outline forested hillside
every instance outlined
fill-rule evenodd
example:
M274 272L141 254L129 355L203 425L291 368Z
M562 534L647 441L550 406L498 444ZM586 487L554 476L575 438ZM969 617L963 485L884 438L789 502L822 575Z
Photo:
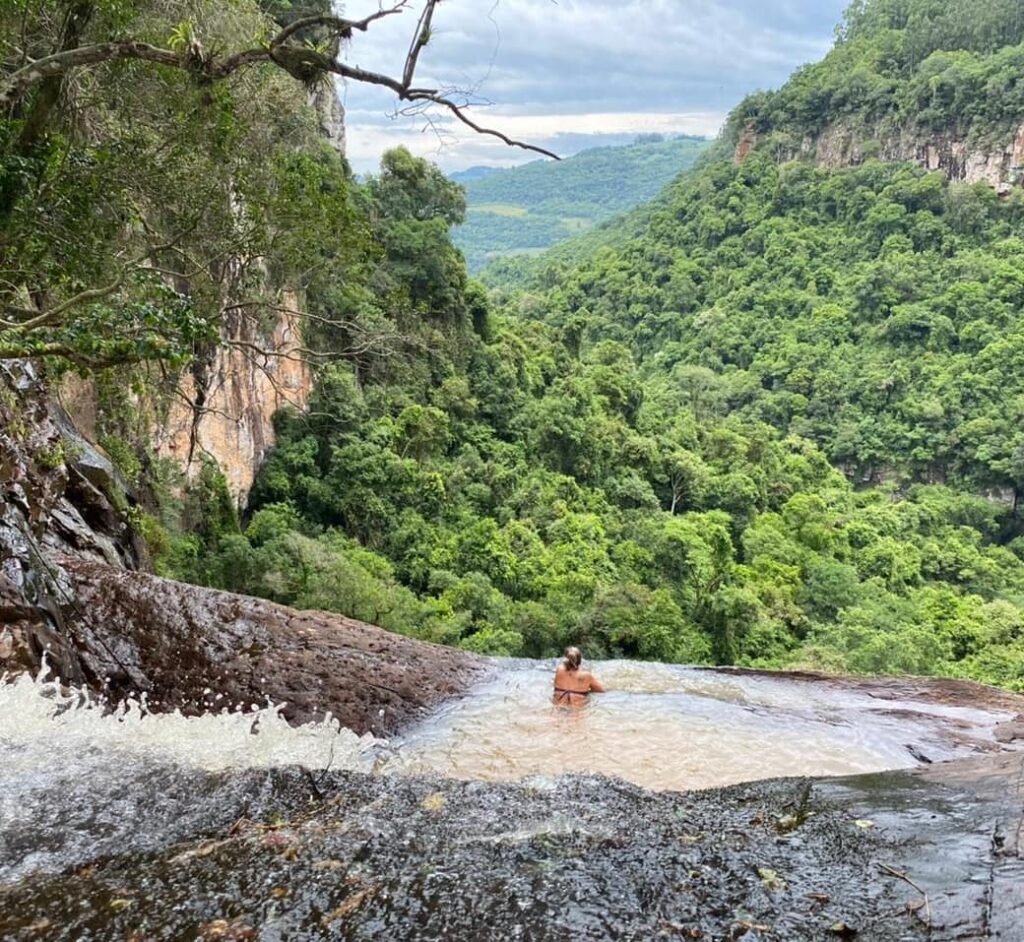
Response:
M841 121L881 137L893 129L940 131L972 140L996 139L1019 126L1024 103L1022 34L1024 30L1024 6L1017 0L975 0L967 5L935 0L857 0L849 8L835 49L821 61L799 70L781 90L749 97L733 114L733 135L745 124L776 135L776 145L791 146L805 135L818 133L831 123Z
M941 53L982 72L1019 54L1020 30L988 17L996 2L966 9L936 0L865 0L854 5L829 68L805 68L784 90L743 103L729 124L735 136L757 120L754 149L737 163L729 136L701 167L677 180L612 241L535 262L492 294L469 278L451 235L465 215L465 192L432 166L398 149L362 184L311 135L299 153L284 147L289 116L305 113L295 100L208 93L160 74L183 109L181 152L212 134L233 155L253 214L252 253L272 261L240 282L263 292L298 278L307 302L306 353L318 369L309 410L278 415L279 443L262 469L241 522L215 466L188 487L172 479L132 433L124 372L106 370L107 357L189 359L210 336L212 316L183 292L152 291L167 304L139 304L153 273L139 271L78 322L46 321L44 338L93 368L114 404L103 415L109 450L141 492L134 516L163 572L300 606L337 611L405 633L482 652L542 656L577 641L593 656L958 675L1024 688L1024 191L958 184L916 166L873 161L841 170L788 161L778 138L796 111L815 128L841 109L831 84L883 74L890 101L902 101ZM140 139L75 158L83 179L97 185L96 161L111 160L131 186L106 228L81 221L74 207L91 193L68 180L68 233L112 240L119 220L138 218L139 245L176 274L187 264L142 226L153 218L174 235L177 220L155 214L160 177L133 178L132 146L162 153L157 134L140 125ZM86 238L76 283L97 283L96 258L116 264ZM230 178L210 175L210 207L229 207ZM1023 106L986 126L994 139L1024 117ZM60 249L25 240L24 248L56 266ZM227 211L208 222L226 243L236 218ZM159 88L146 91L146 115L161 119ZM195 160L214 175L219 152L199 149ZM190 165L175 165L166 185L184 188ZM133 88L134 65L127 65L114 89ZM42 149L41 177L62 155ZM848 89L851 109L868 105Z
M541 266L530 289L488 303L477 293L463 325L442 316L413 327L430 353L360 371L338 366L326 372L311 416L282 418L283 443L263 470L246 539L223 548L218 579L299 604L333 607L420 635L485 651L543 655L574 639L594 653L669 659L961 674L1018 686L1024 682L1024 568L1019 499L1024 482L1024 320L1024 202L1017 193L1000 200L988 186L960 186L914 166L877 163L835 172L798 163L778 165L767 143L739 165L722 158L677 182L650 215L642 234L580 263ZM933 21L916 16L880 27L889 41L909 42ZM918 66L908 65L901 81L915 81Z
M588 230L653 198L667 183L692 166L709 143L701 138L683 136L665 140L659 135L649 135L629 146L593 148L558 162L536 161L517 167L482 173L478 170L452 174L452 179L466 188L467 218L454 232L454 242L464 252L470 272L476 272L490 260L516 254L534 254L558 242Z

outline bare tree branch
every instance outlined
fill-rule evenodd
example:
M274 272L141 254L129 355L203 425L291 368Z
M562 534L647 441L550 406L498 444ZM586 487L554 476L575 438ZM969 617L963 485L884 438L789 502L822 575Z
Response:
M411 100L422 101L429 101L447 108L458 120L479 134L495 137L509 146L528 150L558 160L562 160L557 154L544 148L514 139L499 130L485 127L477 123L467 115L464 108L446 97L424 91L410 95Z
M355 21L337 17L317 15L297 19L280 31L270 42L271 48L279 46L294 35L307 28L319 26L328 28L344 39L349 38L353 30L366 31L372 22L401 12L408 7L409 0L401 0L392 7L383 8L361 20Z
M433 15L437 5L437 0L428 0L421 15L407 55L402 81L403 86L407 88L411 86L420 53L429 41L431 34L431 26Z
M434 13L440 0L428 0L418 22L404 65L401 79L346 63L305 46L289 41L304 29L318 26L325 27L339 38L347 39L354 30L366 31L374 21L399 13L408 8L410 0L399 0L393 7L383 8L359 21L330 16L312 16L296 20L277 33L266 47L249 49L218 59L191 48L180 53L135 40L126 40L91 44L57 52L22 66L0 80L0 107L9 107L17 103L29 90L42 81L83 67L121 60L135 59L186 70L205 81L221 80L248 66L271 62L302 81L318 73L332 73L347 79L390 89L401 101L431 103L447 109L462 123L478 134L495 137L506 144L557 159L558 155L544 148L514 139L500 131L480 125L466 114L468 103L460 104L436 89L413 87L413 82L421 51L429 41Z

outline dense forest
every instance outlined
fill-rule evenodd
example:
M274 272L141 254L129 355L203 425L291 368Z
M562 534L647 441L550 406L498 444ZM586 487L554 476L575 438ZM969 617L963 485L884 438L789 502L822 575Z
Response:
M715 150L632 219L622 239L487 272L491 290L470 279L451 233L466 217L466 192L431 165L397 149L363 183L316 137L297 92L272 70L212 91L169 69L154 88L137 82L137 63L115 67L96 106L116 115L130 89L146 121L101 124L113 139L85 145L70 130L21 146L32 116L7 127L6 166L32 168L14 179L3 265L60 272L70 293L98 280L126 218L179 277L200 248L221 258L240 214L206 215L239 180L253 258L267 259L238 280L256 299L299 279L310 314L305 341L318 368L309 410L278 415L278 439L240 516L215 466L187 486L147 452L125 390L159 385L153 357L184 364L210 339L215 320L200 291L185 297L141 267L124 268L117 286L76 320L59 317L0 335L7 349L71 356L48 367L90 369L108 396L102 416L106 445L143 496L133 512L161 572L183 579L350 615L411 635L491 654L546 656L575 641L594 656L967 676L1024 690L1024 190L1000 198L988 185L962 185L911 165L868 162L840 171L780 160L779 135L803 134L856 111L865 123L940 121L920 106L925 88L980 140L1024 119L1024 105L1005 66L1024 57L1018 4L994 0L964 8L937 0L864 0L852 6L833 52L778 92L741 103ZM62 187L53 243L20 236L42 185ZM199 220L166 218L158 194L181 189L199 172L209 189ZM98 188L110 166L121 187L105 228L86 213L110 201ZM754 121L760 142L741 164L731 159L734 139ZM137 174L139 154L167 155L167 176ZM162 231L198 243L192 250L164 249ZM171 155L157 132L170 121L181 127ZM61 245L79 245L70 274ZM127 376L116 358L144 361ZM963 86L939 70L951 62Z
M969 5L933 0L855 0L838 32L839 43L823 60L799 70L783 88L775 92L750 96L732 115L731 134L750 122L759 131L772 131L778 147L792 147L804 134L819 132L833 122L869 128L879 137L894 131L936 130L976 140L994 140L1019 127L1024 98L1020 77L1024 63L1021 38L1024 33L1024 7L1016 0L973 0Z
M558 242L587 231L655 197L672 179L691 167L709 143L704 139L684 135L666 139L660 134L641 136L630 146L590 148L559 162L537 161L507 169L474 170L451 174L451 178L466 188L467 212L465 221L454 230L453 240L464 254L471 274L495 258L524 253L536 254Z

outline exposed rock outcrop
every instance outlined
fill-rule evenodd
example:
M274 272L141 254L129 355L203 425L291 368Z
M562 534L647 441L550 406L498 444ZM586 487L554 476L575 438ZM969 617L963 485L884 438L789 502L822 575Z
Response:
M119 571L86 560L60 559L82 612L74 627L78 657L88 676L104 678L114 699L144 691L159 710L178 708L187 715L228 707L287 703L282 715L296 723L322 718L328 712L356 733L392 734L424 710L458 694L487 669L482 660L455 649L421 642L340 616L321 612L300 612L259 599L190 586L146 574Z
M146 692L155 708L199 712L215 703L211 691L222 695L216 706L288 701L283 715L297 723L330 713L356 732L390 733L425 709L456 693L484 670L483 661L463 652L416 641L334 615L296 612L264 601L177 583L134 571L145 563L145 550L129 524L125 511L130 501L105 458L76 433L48 397L30 367L10 363L0 368L0 673L39 669L44 657L64 682L91 688L114 699Z
M750 154L757 142L757 134L752 126L748 126L743 129L737 142L734 153L734 162L741 163Z
M85 440L75 434L71 423L43 393L33 367L13 360L0 364L0 671L37 666L45 650L62 677L75 684L88 681L75 655L69 620L74 614L74 595L66 573L51 560L54 553L71 555L111 567L134 568L145 562L145 549L127 523L123 512L127 499L109 462Z
M835 168L861 163L870 154L886 161L916 163L930 170L943 172L951 180L968 183L986 182L1003 194L1024 180L1024 124L1002 145L973 144L952 134L926 134L910 129L879 137L876 147L867 143L862 132L839 122L831 125L814 140L805 141L801 149L802 155L811 155L820 166Z
M109 845L111 827L123 831L126 843L62 873L34 874L0 890L0 934L26 940L42 925L46 938L246 939L595 940L668 939L905 942L909 940L1019 940L1024 917L1021 758L1005 756L1005 762L830 780L779 780L693 793L652 793L618 781L579 776L554 782L501 785L335 773L315 777L293 769L220 775L127 768L115 795L89 795L96 808L129 808L153 777L166 784L153 808L140 801L128 824L95 815L97 838Z
M818 136L805 138L797 149L782 154L783 159L809 159L821 166L834 169L860 164L872 156L886 161L915 163L930 170L943 172L950 180L967 183L986 182L1002 194L1024 183L1024 124L1008 135L1002 143L977 143L951 133L928 132L917 128L905 128L895 131L880 132L842 121L828 125ZM741 134L734 152L735 162L741 162L758 143L758 134L749 125Z
M252 317L227 317L223 344L212 347L175 381L176 390L154 393L150 399L136 399L140 432L158 457L169 459L191 480L202 468L204 460L212 460L224 475L234 499L243 506L261 463L275 441L273 415L284 406L305 410L313 384L312 370L302 351L300 300L292 293L285 293L273 325L264 331ZM95 452L98 414L97 391L91 380L67 373L53 392L62 412L69 416L63 427L88 450Z
M156 454L173 460L191 477L201 468L204 455L216 462L238 502L243 505L264 457L274 444L273 415L285 405L304 410L312 387L312 371L301 350L301 300L291 293L282 298L281 311L271 329L264 337L251 317L228 318L225 329L226 345L216 346L208 359L197 362L181 381L181 396L173 399L168 412L153 432Z
M211 458L221 469L237 502L244 504L260 464L274 443L273 415L285 405L304 410L312 387L312 371L302 351L301 314L305 301L295 292L284 292L276 319L270 328L261 330L252 317L227 316L223 332L227 345L218 346L205 361L201 360L182 378L181 393L154 431L154 444L158 455L172 459L191 477L201 467L202 455ZM345 113L332 79L320 82L308 96L324 139L340 154L345 155Z
M345 155L346 143L345 126L344 122L345 112L337 93L333 79L327 79L318 84L310 96L310 102L317 114L322 135L340 154Z

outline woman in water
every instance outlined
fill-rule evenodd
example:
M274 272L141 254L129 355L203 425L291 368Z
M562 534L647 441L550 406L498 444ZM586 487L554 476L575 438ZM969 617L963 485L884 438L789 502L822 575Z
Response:
M604 692L605 689L601 683L592 673L581 669L582 654L578 648L570 646L566 648L563 660L557 665L554 681L554 704L562 706L580 706L586 703L588 695L592 692Z

